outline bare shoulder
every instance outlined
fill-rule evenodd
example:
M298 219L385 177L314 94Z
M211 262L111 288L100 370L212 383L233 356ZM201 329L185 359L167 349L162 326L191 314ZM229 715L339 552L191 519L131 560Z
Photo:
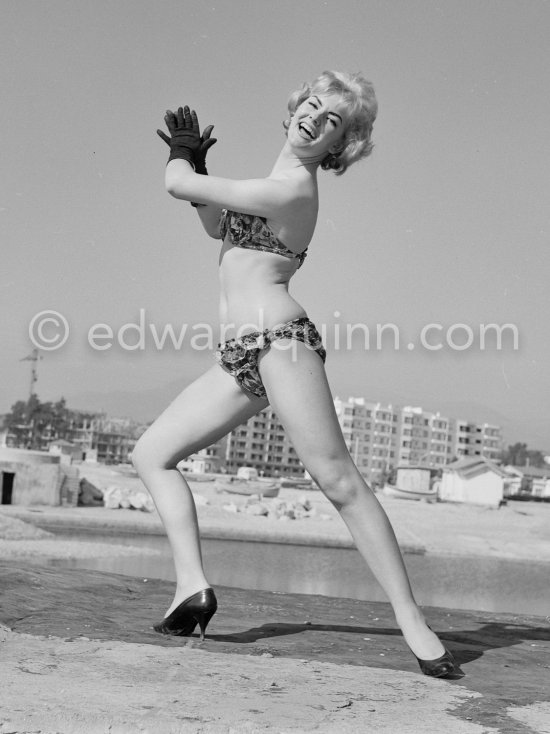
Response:
M307 182L296 180L288 179L284 182L291 187L292 194L286 206L275 215L267 218L267 222L274 234L288 247L297 251L301 251L307 247L313 235L318 215L318 194L316 186L312 186Z
M287 190L287 198L284 205L278 213L273 215L276 220L291 220L305 216L303 215L316 217L318 209L318 189L316 181L309 176L300 175L298 172L295 176L286 174L277 176L270 176L268 179L283 187Z

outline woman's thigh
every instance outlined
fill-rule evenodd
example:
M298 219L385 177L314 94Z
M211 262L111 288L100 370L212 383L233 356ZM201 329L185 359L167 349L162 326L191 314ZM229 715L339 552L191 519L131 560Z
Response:
M259 359L260 372L270 403L282 424L298 455L307 470L317 481L330 483L333 479L355 469L343 437L322 360L316 352L301 342L285 340L274 344Z
M199 450L214 443L235 427L244 422L268 405L267 400L246 393L239 387L234 378L219 367L215 365L184 389L145 432L138 442L134 451L134 461L138 469L141 462L149 463L152 459L157 466L173 467L182 459Z

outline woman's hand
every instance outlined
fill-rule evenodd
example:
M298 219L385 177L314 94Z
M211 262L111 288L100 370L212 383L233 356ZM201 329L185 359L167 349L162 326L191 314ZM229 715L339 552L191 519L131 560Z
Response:
M209 124L204 130L200 138L200 144L198 149L194 153L193 162L195 173L204 175L208 174L205 162L208 150L217 142L217 138L211 138L211 134L214 126ZM172 140L163 131L157 130L158 135L167 143L172 151ZM191 119L195 118L198 128L198 120L195 112L191 111ZM192 207L200 207L205 205L191 202ZM165 118L168 124L169 111ZM169 160L173 159L171 154ZM171 117L169 122L172 122ZM173 116L174 113L169 114Z
M214 127L213 125L208 125L203 131L202 135L200 137L200 145L198 149L195 153L193 162L194 164L195 172L199 174L207 175L207 171L205 163L208 150L217 142L217 138L211 138L211 134ZM166 144L171 148L171 138L166 135L163 131L157 129L157 133ZM175 117L174 113L168 111L165 118L166 121L170 113L171 117ZM190 115L193 116L197 119L196 114L193 110Z
M196 153L194 162L195 168L195 172L199 174L207 175L207 171L205 163L208 150L217 142L217 138L210 138L214 125L209 125L204 129L200 139L201 143L198 152Z
M164 119L171 136L171 137L166 136L161 130L157 130L157 134L170 146L170 155L168 161L176 159L182 159L188 161L191 165L195 165L196 155L200 153L202 139L201 139L198 119L195 111L190 111L189 107L185 106L184 108L180 107L176 114L170 110L167 111ZM203 166L206 153L204 153L203 160ZM210 142L209 147L214 143Z
M201 144L199 149L195 156L194 164L195 168L195 173L205 175L209 175L205 164L207 151L217 142L217 138L210 138L214 125L208 125L203 131L201 138ZM190 202L194 208L206 206L195 202Z

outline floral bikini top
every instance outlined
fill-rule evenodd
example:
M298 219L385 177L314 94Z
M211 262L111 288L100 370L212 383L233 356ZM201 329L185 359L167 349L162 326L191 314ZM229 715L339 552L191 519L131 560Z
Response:
M251 215L223 209L220 221L220 233L223 240L229 234L230 242L234 245L242 248L275 253L291 259L298 259L298 268L302 265L307 253L307 249L300 253L295 252L287 247L276 237L264 218L257 215Z

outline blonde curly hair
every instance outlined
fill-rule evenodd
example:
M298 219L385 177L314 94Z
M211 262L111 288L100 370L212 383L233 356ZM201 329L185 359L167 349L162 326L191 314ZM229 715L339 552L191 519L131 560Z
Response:
M286 132L297 107L309 97L315 94L340 94L347 105L350 115L344 132L343 149L338 153L329 153L321 163L322 170L333 170L337 176L343 174L349 166L370 154L373 148L371 139L374 122L377 114L378 106L373 85L360 73L349 73L334 71L325 71L311 83L304 83L302 87L291 94L288 101L289 117L283 123Z

